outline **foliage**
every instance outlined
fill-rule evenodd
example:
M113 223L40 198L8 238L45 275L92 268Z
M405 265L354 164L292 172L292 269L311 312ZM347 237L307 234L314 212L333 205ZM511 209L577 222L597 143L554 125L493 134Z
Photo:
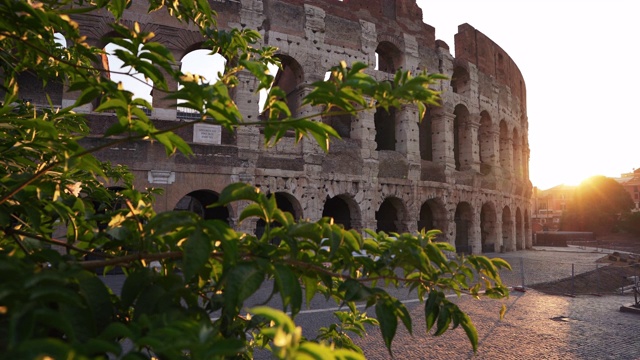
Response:
M624 230L632 234L640 236L640 212L631 212L626 214L622 220L621 227Z
M102 51L85 42L73 17L98 11L109 11L117 21L131 2L124 0L108 1L58 0L39 2L0 0L0 75L2 79L0 120L0 290L0 358L32 358L250 358L255 348L267 348L278 358L362 358L362 353L347 334L363 334L365 324L378 324L389 352L399 321L411 332L413 323L405 306L385 290L384 286L409 286L425 304L425 322L438 335L453 327L462 326L475 350L478 343L477 333L468 316L444 296L445 291L497 298L508 296L497 270L510 267L503 260L474 256L447 259L445 253L455 252L450 244L433 242L436 232L409 234L360 233L342 228L327 218L316 221L294 221L293 216L278 209L275 201L248 184L233 184L221 192L218 207L242 201L240 220L259 218L269 225L261 237L237 232L219 220L204 220L189 212L154 213L153 197L158 191L134 189L128 169L98 160L94 155L103 149L131 141L152 141L165 147L168 154L192 154L187 143L172 132L192 122L159 131L141 108L152 105L134 97L95 66ZM260 36L253 30L218 31L207 1L169 2L150 0L149 11L166 11L180 21L197 26L206 40L205 45L230 60L220 80L210 85L175 68L172 54L136 24L130 29L116 22L111 25L120 38L112 40L127 49L116 53L132 70L153 80L154 90L174 99L189 99L185 105L201 113L200 122L213 122L232 130L239 126L262 126L267 143L274 144L289 130L296 131L298 140L311 136L326 150L335 130L311 118L293 118L278 88L271 89L265 108L267 120L259 123L245 122L229 94L243 71L258 78L260 88L268 89L273 80L265 64L278 62L273 48L254 48ZM371 109L376 106L416 105L421 111L437 102L437 93L428 88L442 76L399 72L392 83L379 83L367 74L362 64L341 64L333 68L331 80L314 84L315 89L304 102L321 110L314 117ZM317 293L346 306L345 311L337 314L338 324L321 330L318 339L304 339L293 319ZM19 78L25 74L41 80L45 94L50 84L63 82L67 92L78 94L74 104L64 108L38 107L22 99ZM93 113L114 112L117 122L106 131L100 146L85 149L82 145L89 133L88 117L75 109L93 103ZM120 295L114 293L95 274L95 269L121 267L127 276ZM245 301L266 285L282 302L282 309L263 307L244 309ZM375 310L376 320L356 311L356 302ZM60 47L53 39L56 32L64 33L69 47ZM167 78L183 83L181 90L170 91ZM147 266L152 260L160 263L159 272ZM364 249L371 256L353 256ZM121 190L108 190L110 184L117 184Z
M584 181L576 188L573 196L570 200L567 207L567 211L563 217L562 229L566 230L591 231L598 233L608 233L614 230L619 223L623 215L627 213L633 206L633 202L629 194L622 185L613 179L602 176L594 176Z

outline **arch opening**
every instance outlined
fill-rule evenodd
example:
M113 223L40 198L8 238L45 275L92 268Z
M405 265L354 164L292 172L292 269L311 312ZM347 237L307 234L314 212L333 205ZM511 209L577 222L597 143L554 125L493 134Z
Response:
M150 104L153 104L153 94L152 96L153 81L147 78L142 74L134 71L131 66L125 64L117 55L120 54L133 53L128 49L110 41L103 49L105 53L102 58L102 66L108 73L111 80L117 83L121 83L123 88L133 94L133 98L140 98L146 101ZM149 116L151 110L147 108L142 108ZM138 55L141 53L142 44L135 55Z
M454 152L455 168L459 171L468 169L473 162L472 153L473 152L471 139L469 135L469 110L463 105L457 105L454 110L454 127L453 131L454 139L453 148Z
M382 108L377 108L374 116L375 130L376 130L375 141L377 146L375 150L396 150L396 108L389 108L389 112Z
M277 208L284 212L290 213L296 220L301 218L301 213L300 206L296 199L289 194L282 192L277 192L274 194L270 194L269 197L275 196L276 204ZM256 237L260 238L264 233L267 226L266 222L262 219L258 219L256 223L255 233ZM281 225L279 222L275 221L271 224L271 228L280 227ZM279 239L273 239L275 243L279 243Z
M497 222L496 212L492 204L486 203L482 206L480 215L481 227L481 244L483 253L488 252L494 252L498 250L497 235L496 220Z
M428 231L434 229L439 229L442 233L436 236L436 241L446 241L446 237L445 235L447 228L446 210L440 199L429 199L422 204L417 225L419 231L423 230Z
M376 231L383 231L387 233L394 232L400 232L404 230L401 222L404 214L402 204L400 200L396 198L386 198L381 204L375 215L377 226Z
M206 220L210 220L215 219L220 220L230 225L230 210L226 207L208 207L218 201L219 197L215 192L208 190L197 190L192 192L191 192L180 199L174 208L175 211L189 211L193 212Z
M322 217L329 217L333 218L334 223L342 225L346 229L352 229L355 222L353 218L355 214L352 214L351 208L343 196L335 196L331 198L327 198L323 208Z
M181 60L181 71L186 74L190 74L198 76L193 80L197 80L199 84L213 84L217 82L224 73L227 60L220 53L213 53L209 50L205 49L196 49L186 53ZM177 99L177 115L179 119L188 120L200 120L200 111L180 105L185 103L187 99ZM178 86L180 90L184 86L180 84Z
M432 123L431 108L427 107L425 115L421 122L419 124L419 138L420 156L422 160L433 161L433 142Z
M472 218L473 214L470 204L462 201L456 208L454 219L456 228L455 235L455 241L456 253L461 254L472 254L472 248L470 238L473 220Z

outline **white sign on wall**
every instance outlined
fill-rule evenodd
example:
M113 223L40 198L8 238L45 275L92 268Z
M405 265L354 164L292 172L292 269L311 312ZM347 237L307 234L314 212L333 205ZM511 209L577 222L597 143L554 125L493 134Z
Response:
M193 141L194 143L209 144L221 144L221 126L219 125L198 123L194 124Z

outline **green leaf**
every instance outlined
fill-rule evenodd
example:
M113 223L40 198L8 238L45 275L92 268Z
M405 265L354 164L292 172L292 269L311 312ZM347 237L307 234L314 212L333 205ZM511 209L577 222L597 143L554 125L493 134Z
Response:
M315 277L307 276L303 276L302 279L304 284L305 290L306 305L308 309L310 307L310 303L313 298L316 294L318 289L318 281Z
M438 291L431 291L425 304L425 310L424 312L425 316L426 330L430 331L439 316L440 306L442 302L443 298L443 294Z
M467 335L472 345L474 352L477 352L478 344L478 334L476 329L469 316L460 310L458 309L456 313L459 323L462 327Z
M397 329L397 319L395 309L392 302L388 299L384 299L384 300L377 302L375 307L376 317L379 322L382 335L386 346L388 350L391 356L391 344L396 333Z
M245 200L254 202L258 201L258 197L261 195L259 189L245 183L234 183L226 186L220 194L218 200L217 205L227 205L232 202L236 201Z
M257 264L252 262L246 262L238 264L230 270L225 279L225 289L224 298L226 306L231 309L235 308L250 296L258 290L265 278L265 273L262 269L258 268Z
M286 310L287 306L291 307L292 316L294 316L300 312L302 300L302 290L297 278L292 270L288 267L280 264L276 264L274 274L275 282L275 286L277 286L278 291L281 295L283 306L283 310Z
M449 328L450 322L451 324L451 319L452 315L450 311L450 303L444 300L440 308L438 317L437 322L436 332L434 334L435 336L439 336L446 332Z
M79 107L86 104L91 102L99 96L100 96L100 91L94 87L86 87L77 98L74 104L74 107Z
M192 232L184 243L183 247L184 251L183 265L184 277L186 281L190 281L201 269L206 264L213 249L211 241L208 237L202 230L202 228L198 227Z
M242 221L248 218L254 217L265 220L265 214L264 210L261 205L256 203L253 203L246 206L241 213L238 219L238 221Z
M108 99L100 104L94 111L99 112L100 112L108 110L122 110L126 111L128 107L128 104L124 101L120 99Z
M145 269L137 269L128 275L123 285L121 292L121 299L122 305L126 308L131 306L139 295L151 282L151 274L149 270Z
M80 289L80 293L86 300L88 308L90 312L97 331L101 331L106 326L113 320L114 310L109 290L102 281L92 274L90 276L87 272L83 272L78 278L78 284Z
M512 270L511 266L506 260L499 258L492 258L491 261L495 267L499 269L503 268L505 269Z
M295 324L291 318L283 312L266 306L260 306L249 309L249 313L255 316L262 316L274 322L277 326L281 326L285 331L289 333L295 329Z

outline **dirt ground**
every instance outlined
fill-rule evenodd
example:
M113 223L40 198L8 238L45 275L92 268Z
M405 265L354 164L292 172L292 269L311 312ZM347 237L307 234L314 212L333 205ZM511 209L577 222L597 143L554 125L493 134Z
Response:
M599 245L604 248L611 249L619 251L632 252L630 253L640 254L640 236L633 235L628 233L611 233L613 234L601 235L597 237L597 241Z
M628 255L624 254L619 256L614 252L613 256L608 253L596 262L606 265L596 270L576 275L573 279L569 278L551 282L539 284L532 286L536 290L549 294L570 294L574 295L585 294L610 294L619 293L623 287L635 285L640 274L640 237L625 233L614 233L598 237L598 247L626 253L631 253L637 255Z

